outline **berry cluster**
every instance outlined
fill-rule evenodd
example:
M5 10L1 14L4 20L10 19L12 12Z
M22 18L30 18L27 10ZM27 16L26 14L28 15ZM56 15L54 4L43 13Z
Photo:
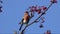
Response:
M46 10L48 8L45 6L40 6L42 7L34 6L30 6L32 7L28 7L30 8L30 12L37 12L39 14L43 11L41 10Z

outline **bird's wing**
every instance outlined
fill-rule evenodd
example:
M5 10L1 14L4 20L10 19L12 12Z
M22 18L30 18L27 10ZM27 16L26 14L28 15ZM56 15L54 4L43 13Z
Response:
M21 24L22 24L22 23L24 19L23 19L18 23Z

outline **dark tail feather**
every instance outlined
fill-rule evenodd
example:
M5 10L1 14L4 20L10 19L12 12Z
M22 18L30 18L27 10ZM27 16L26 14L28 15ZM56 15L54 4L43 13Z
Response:
M19 29L19 32L22 28L23 24L22 23Z

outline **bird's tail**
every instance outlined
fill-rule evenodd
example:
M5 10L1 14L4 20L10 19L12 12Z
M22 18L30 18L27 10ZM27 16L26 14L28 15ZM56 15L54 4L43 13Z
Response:
M19 32L22 28L23 24L22 23L19 29Z

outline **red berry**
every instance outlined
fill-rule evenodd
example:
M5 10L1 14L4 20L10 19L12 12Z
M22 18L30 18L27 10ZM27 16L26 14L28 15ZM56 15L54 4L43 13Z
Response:
M57 3L57 0L51 0L52 3Z
M40 11L38 11L38 14L40 14Z
M39 15L41 13L41 9L37 9L36 13L37 12Z
M37 10L37 13L40 14L41 12L41 10Z
M36 6L32 9L35 11L37 11L37 7Z
M44 23L46 21L44 20L43 19L41 23Z
M45 22L44 17L41 17L42 22L40 23L44 23Z
M43 6L42 5L42 9L45 10L47 9L47 7Z
M34 12L34 11L31 7L30 12Z

